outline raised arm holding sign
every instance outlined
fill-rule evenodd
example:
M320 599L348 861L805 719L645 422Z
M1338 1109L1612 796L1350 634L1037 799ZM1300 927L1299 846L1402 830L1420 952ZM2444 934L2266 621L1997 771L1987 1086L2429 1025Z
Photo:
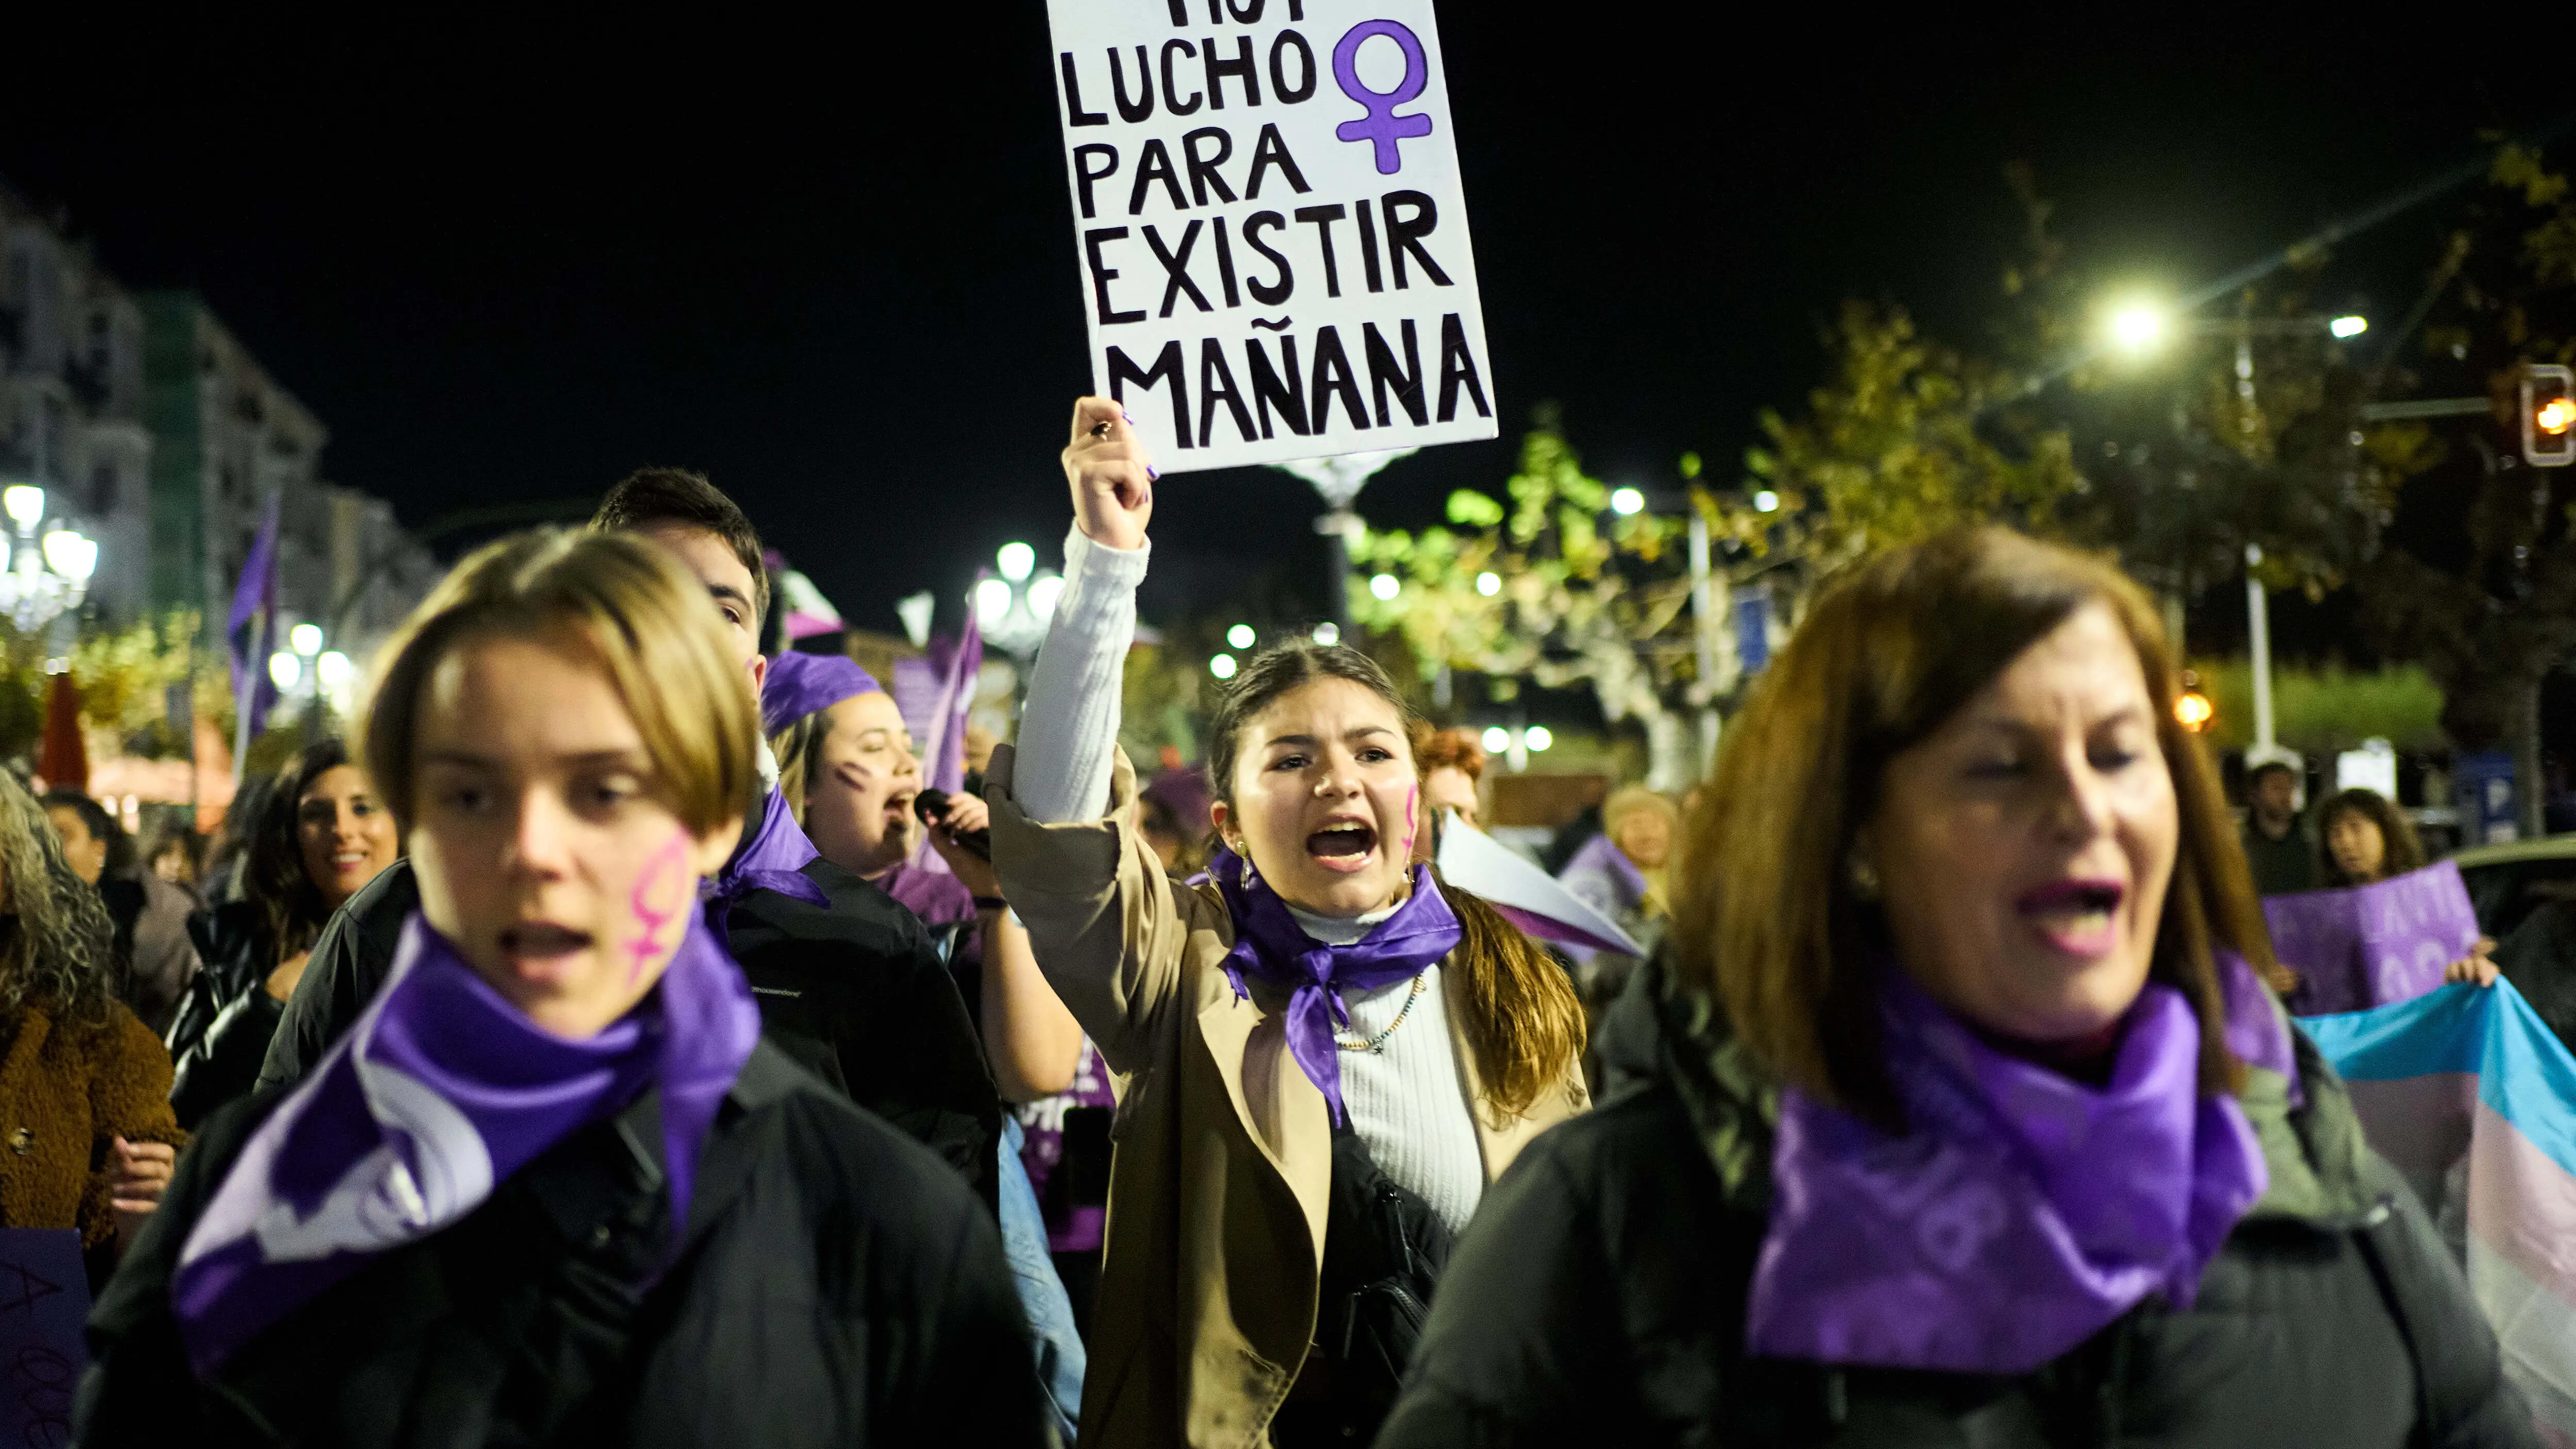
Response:
M1169 472L1495 437L1489 365L1437 33L1429 0L1049 0L1060 102L1096 392L1117 401Z

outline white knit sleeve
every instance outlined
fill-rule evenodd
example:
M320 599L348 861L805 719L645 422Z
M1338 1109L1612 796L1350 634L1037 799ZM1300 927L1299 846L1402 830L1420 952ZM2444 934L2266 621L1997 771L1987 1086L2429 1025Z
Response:
M1057 823L1098 819L1107 809L1114 750L1120 726L1124 662L1136 630L1135 591L1146 572L1151 544L1130 551L1111 548L1092 542L1075 527L1065 542L1065 583L1033 670L1020 722L1012 786L1023 811L1036 822Z

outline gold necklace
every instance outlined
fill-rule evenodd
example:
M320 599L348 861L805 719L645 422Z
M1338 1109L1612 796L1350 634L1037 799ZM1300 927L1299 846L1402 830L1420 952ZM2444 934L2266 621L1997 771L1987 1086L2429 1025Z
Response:
M1336 1034L1335 1043L1338 1050L1383 1055L1383 1044L1405 1021L1415 1003L1423 993L1426 971L1413 977L1411 989L1403 1006L1389 1025L1374 1036L1362 1041L1345 1041Z

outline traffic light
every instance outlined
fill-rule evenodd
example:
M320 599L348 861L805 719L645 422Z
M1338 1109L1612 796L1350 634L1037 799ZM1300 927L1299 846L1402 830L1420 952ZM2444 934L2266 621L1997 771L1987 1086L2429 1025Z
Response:
M2205 731L2214 719L2216 713L2214 703L2207 694L2200 689L2197 674L2192 671L2184 671L2182 678L2183 689L2175 701L2174 710L2177 721L2186 731L2197 734Z
M2576 462L2576 373L2566 366L2553 364L2526 364L2520 386L2522 457L2534 467L2562 467Z

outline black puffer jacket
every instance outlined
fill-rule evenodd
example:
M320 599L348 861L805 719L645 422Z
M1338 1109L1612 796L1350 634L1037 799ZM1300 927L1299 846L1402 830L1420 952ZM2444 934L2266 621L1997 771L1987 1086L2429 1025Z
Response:
M2042 1370L2016 1379L1862 1369L1746 1358L1742 1341L1748 1285L1767 1225L1773 1115L1761 1077L1720 1027L1667 993L1662 970L1641 971L1605 1026L1608 1100L1535 1141L1487 1196L1451 1263L1380 1449L1507 1445L1942 1446L2239 1445L2275 1449L2536 1445L2528 1409L2501 1377L2494 1339L2409 1191L2362 1142L2343 1087L2302 1035L2297 1044L2306 1106L2292 1110L2279 1076L2258 1071L2244 1101L2264 1146L2273 1186L2212 1262L2194 1307L2176 1312L2155 1298Z
M385 1253L251 1340L202 1384L188 1369L171 1306L171 1280L184 1242L249 1137L284 1096L275 1090L219 1111L182 1160L164 1202L102 1296L88 1323L93 1359L74 1410L80 1444L158 1449L282 1445L478 1449L509 1445L780 1446L1039 1445L1045 1435L1020 1312L996 1227L932 1153L844 1100L763 1043L727 1095L701 1154L683 1248L672 1258L657 1094L573 1134L496 1187L492 1197L446 1230Z

